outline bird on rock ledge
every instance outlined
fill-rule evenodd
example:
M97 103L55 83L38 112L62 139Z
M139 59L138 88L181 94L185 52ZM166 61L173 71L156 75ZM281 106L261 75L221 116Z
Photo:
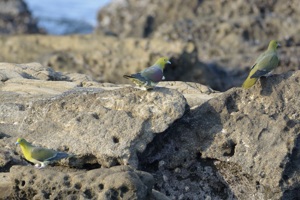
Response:
M149 90L154 88L158 83L160 81L165 79L163 72L164 69L166 64L171 64L171 63L167 57L161 57L151 66L140 72L135 74L127 75L122 76L130 80L138 86L145 90Z
M59 160L65 158L72 156L68 154L63 152L58 152L54 150L50 149L43 148L41 147L37 147L28 142L24 139L22 138L18 138L16 144L16 145L19 144L21 148L23 154L26 160L27 160L30 162L34 163L37 168L42 168L49 164L51 162Z
M252 67L247 78L244 82L242 86L244 88L249 88L253 86L260 77L269 75L272 71L273 70L278 66L279 60L276 50L281 45L275 40L271 40L269 44L268 49L258 57L255 63Z

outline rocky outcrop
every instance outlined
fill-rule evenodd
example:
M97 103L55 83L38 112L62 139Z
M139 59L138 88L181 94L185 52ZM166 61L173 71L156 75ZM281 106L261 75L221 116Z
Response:
M38 144L50 148L60 148L68 151L81 157L84 161L88 159L92 164L97 164L108 167L118 164L126 165L128 164L138 167L137 152L143 152L148 143L152 140L155 134L162 132L185 112L186 102L185 98L177 91L164 88L159 88L150 92L143 91L129 87L107 91L102 88L85 88L73 82L47 81L47 79L55 78L55 72L49 68L28 64L30 65L19 65L11 66L6 74L6 70L1 74L4 78L5 82L1 88L1 105L2 111L11 107L17 107L15 112L11 112L8 117L6 112L2 112L3 124L15 125L16 130L10 131L6 130L5 134L17 135L25 138L29 141L33 141L37 138L39 138ZM11 94L23 96L35 96L34 99L27 100L18 98L18 104L11 105L16 101L11 99ZM63 75L57 74L58 79ZM3 64L8 68L10 64ZM58 89L59 85L65 86ZM49 138L58 138L54 139L49 140ZM74 164L78 167L79 163ZM59 140L63 137L63 141Z
M299 179L299 132L300 126L298 113L300 105L297 97L300 93L299 86L300 71L263 79L252 88L248 90L234 88L208 101L187 113L164 133L157 136L149 146L141 157L145 158L142 169L148 171L152 171L156 179L156 188L164 193L168 193L171 198L177 198L183 194L183 199L188 198L209 196L215 198L217 193L222 190L224 195L221 199L296 199L300 197L298 192L300 188ZM221 177L218 184L213 182L219 179L215 177ZM230 188L224 189L227 184Z
M78 195L87 198L123 198L128 199L132 198L143 199L168 199L162 194L153 189L153 179L150 174L140 175L128 168L120 168L115 172L114 168L99 170L105 175L99 175L97 171L79 172L80 170L98 168L102 166L109 167L117 165L130 165L138 168L140 162L137 155L142 153L156 134L160 134L170 126L174 121L182 116L188 107L184 95L192 105L200 104L210 98L209 94L219 94L207 87L190 83L170 82L162 83L160 87L149 92L136 89L127 85L102 84L94 82L87 76L83 75L57 72L50 68L44 67L38 63L20 64L0 63L0 70L1 83L0 88L1 97L0 110L0 134L0 171L5 172L1 178L0 190L10 191L3 198L10 196L16 198L46 198L50 197L65 198ZM23 137L37 145L69 152L76 156L59 163L66 168L55 167L51 170L34 170L33 166L25 168L11 166L16 165L29 165L25 160L20 159L21 151L14 144L17 137ZM110 174L108 178L103 178L110 180L112 185L95 182L87 177L104 177ZM199 94L203 94L203 100L195 101L193 95L197 95L197 89ZM91 182L99 184L92 187L86 188ZM103 184L103 192L99 194L99 185ZM56 192L62 188L66 188L61 192ZM82 184L79 189L77 182ZM76 176L81 179L76 182ZM177 89L168 89L169 86Z
M38 27L36 22L32 17L30 12L27 7L27 6L23 0L0 0L0 34L4 34L7 35L12 34L41 33L43 32Z
M35 198L52 197L67 198L72 196L126 199L134 198L141 199L191 199L195 198L230 199L295 199L299 198L299 134L299 102L297 98L300 92L298 85L300 78L299 71L263 78L251 89L234 88L224 93L218 93L207 87L194 83L170 82L162 82L152 91L142 91L127 85L120 85L93 82L88 76L76 74L60 73L36 63L18 65L1 62L0 69L1 84L0 89L0 163L1 179L0 190L13 197ZM20 149L14 145L17 137L24 137L34 144L71 153L75 155L43 170L35 170L33 166L19 167L13 165L30 165L22 157ZM111 167L107 169L97 169L101 167ZM55 175L54 178L46 178Z

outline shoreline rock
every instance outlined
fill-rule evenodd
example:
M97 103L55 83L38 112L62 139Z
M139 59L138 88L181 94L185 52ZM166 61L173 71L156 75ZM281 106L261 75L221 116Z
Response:
M194 83L174 82L162 82L152 91L143 91L129 86L95 82L85 75L56 72L37 63L21 64L0 63L1 84L0 89L0 171L7 182L9 176L20 189L22 181L14 170L20 170L24 173L36 172L43 173L45 177L60 170L59 178L71 173L67 181L81 173L85 177L99 170L127 169L134 168L149 174L152 186L147 186L146 197L129 189L126 195L137 195L137 199L182 198L204 198L208 196L219 199L263 198L278 199L283 198L290 199L299 197L297 191L300 187L298 181L299 177L298 160L299 150L298 146L300 125L298 121L299 101L294 97L300 95L299 83L300 72L296 71L260 79L254 87L248 90L234 88L221 94L205 86ZM29 165L21 157L20 149L13 145L18 137L24 137L35 144L75 154L75 158L66 159L44 170L36 170L33 166L25 167L14 165ZM94 196L95 192L78 189L73 184L67 189L74 192L59 194L63 196L72 195ZM43 195L38 188L36 193L25 193L21 191L31 191L36 184L29 186L26 186L15 192L14 187L10 193L35 196ZM129 183L128 181L118 180L114 177L109 179L120 185ZM65 188L66 180L62 179L57 187ZM125 195L121 189L111 195ZM1 184L0 189L9 188L8 184ZM135 187L144 187L140 181ZM97 169L101 167L110 167L107 169ZM55 195L59 195L54 188Z

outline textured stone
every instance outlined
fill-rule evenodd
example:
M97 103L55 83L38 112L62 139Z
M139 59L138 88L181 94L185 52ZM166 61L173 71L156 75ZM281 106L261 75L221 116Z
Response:
M96 169L88 171L66 172L60 171L60 172L53 169L45 169L41 170L30 167L25 167L15 166L11 168L9 175L12 182L13 195L10 196L11 199L86 199L133 199L144 200L148 199L159 200L152 194L153 178L150 174L144 172L138 171L126 166L113 167L109 169Z
M299 198L299 129L299 89L300 71L262 78L251 89L234 88L223 93L216 92L208 87L196 83L162 82L152 91L141 91L129 85L121 85L94 82L84 75L59 73L35 63L15 65L11 64L0 64L0 72L2 79L0 89L0 171L11 172L0 188L10 188L13 183L12 195L27 198L40 198L49 195L75 198L77 194L82 198L95 196L103 199L113 197L160 199L166 198L177 199L295 199ZM21 158L20 148L13 145L18 137L24 137L34 144L75 154L72 158L63 160L54 167L49 166L45 169L37 170ZM103 193L95 193L96 187L73 190L77 181L89 185L98 183L93 178L100 176L100 171L112 175L102 178L111 183L112 187L121 190L108 190ZM39 188L43 184L36 184L37 177L41 177L40 172L45 177L58 175L46 185L56 184L53 193L46 192L54 188ZM103 166L128 165L132 166L119 166L115 168L91 170ZM121 188L124 184L130 186L128 191ZM29 167L17 167L13 165L29 165ZM126 169L124 173L119 174L120 169ZM146 172L137 172L135 168ZM120 176L125 178L118 181ZM190 110L187 104L193 107ZM157 193L154 189L164 194ZM60 187L60 192L56 191Z
M76 82L71 82L69 76L54 71L50 68L44 67L39 64L23 64L17 65L2 63L0 66L3 83L0 87L1 91L0 118L1 118L0 131L10 136L23 137L37 145L60 150L66 150L78 156L79 160L72 163L79 168L86 162L110 167L118 164L138 166L137 153L141 153L152 140L155 135L167 129L169 125L184 114L186 107L186 101L183 95L175 90L164 88L156 88L152 91L144 91L130 87L108 87L108 91L98 83L90 84L89 78L80 77ZM8 161L4 157L2 166L6 165ZM81 85L93 86L89 88ZM51 140L48 138L57 138Z
M157 136L141 156L144 160L143 166L145 171L152 171L156 181L156 188L174 198L179 198L182 193L187 197L192 199L193 195L202 196L209 195L213 198L225 199L229 198L246 199L299 199L299 180L300 176L299 163L299 134L300 126L298 113L300 106L298 98L300 91L299 87L300 71L297 71L261 79L253 88L246 90L239 88L234 88L209 100L198 107L188 112L165 132ZM189 187L189 191L185 191L185 187ZM162 185L164 179L166 183ZM218 194L220 190L224 191Z

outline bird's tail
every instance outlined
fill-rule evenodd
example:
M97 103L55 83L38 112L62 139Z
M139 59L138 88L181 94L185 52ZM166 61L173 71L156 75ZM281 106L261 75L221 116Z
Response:
M124 78L128 79L133 78L132 76L128 75L123 75Z
M258 78L251 78L251 77L250 73L249 75L245 81L244 82L242 86L243 88L247 88L246 89L251 87L256 83L257 79Z

